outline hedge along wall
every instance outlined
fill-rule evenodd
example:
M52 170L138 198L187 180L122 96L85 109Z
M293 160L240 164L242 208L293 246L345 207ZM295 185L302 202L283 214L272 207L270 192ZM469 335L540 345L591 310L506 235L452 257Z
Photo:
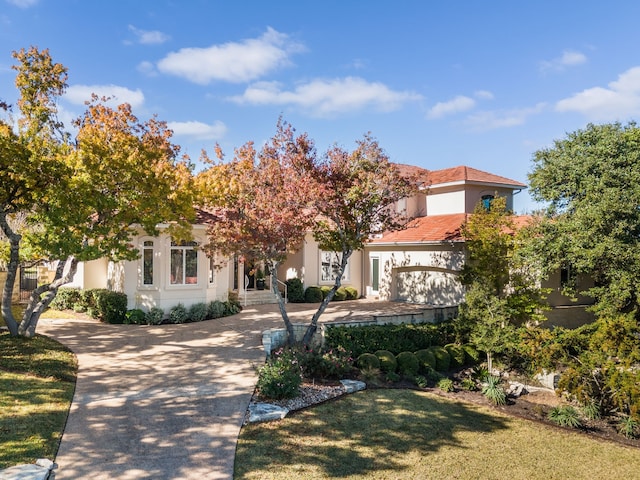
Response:
M457 316L458 306L453 306L449 307L425 307L423 311L404 314L373 315L371 319L366 320L348 321L333 321L327 324L319 322L318 327L312 340L312 344L323 346L325 342L325 331L327 327L336 326L344 326L355 327L373 325L403 324L438 323L447 320L451 320ZM263 346L268 356L272 351L284 346L287 342L287 333L285 328L280 328L276 329L270 329L263 332ZM296 341L301 341L307 328L308 324L293 324Z

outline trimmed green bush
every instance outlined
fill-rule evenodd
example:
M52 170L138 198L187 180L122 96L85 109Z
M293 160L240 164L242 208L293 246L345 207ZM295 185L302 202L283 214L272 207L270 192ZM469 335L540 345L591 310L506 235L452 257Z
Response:
M346 290L345 287L339 287L336 291L333 298L334 301L344 301L347 299L347 295L348 295Z
M362 370L367 369L380 369L380 361L376 355L369 353L362 353L357 359L357 367Z
M444 347L450 355L450 369L454 369L459 368L465 365L466 358L464 349L461 345L453 344L448 344Z
M299 388L302 382L302 375L300 365L296 362L292 362L288 355L280 357L273 357L268 360L266 364L259 369L258 374L258 381L256 386L260 395L269 399L282 399L293 398L297 396L299 392Z
M198 322L206 320L208 311L207 305L203 302L199 302L192 305L189 309L189 319L193 322Z
M454 390L454 382L449 378L441 378L437 383L437 387L441 390L445 392L453 392Z
M59 288L55 297L51 303L50 303L49 307L56 310L69 310L73 309L73 306L80 301L80 289L67 287Z
M145 315L146 315L144 311L140 309L133 309L126 312L126 319L125 323L132 324L138 324L140 325L145 323Z
M358 299L358 292L356 288L350 286L346 286L345 289L347 296L346 300L353 300Z
M121 324L125 322L127 309L127 297L125 293L115 292L105 289L95 289L84 292L90 292L88 296L90 299L87 310L95 309L95 317L104 322L114 324Z
M145 314L145 323L149 325L158 325L162 323L164 316L164 310L159 307L153 307Z
M319 287L322 293L322 296L323 300L326 298L332 289L334 287L325 285ZM334 299L335 301L335 296Z
M397 369L400 374L406 376L410 377L414 377L418 373L419 369L419 362L417 356L412 352L400 352L396 357L397 365Z
M469 366L477 365L480 361L480 353L474 345L466 344L462 346L465 353L465 365L471 365Z
M176 324L182 324L188 322L188 311L182 303L178 303L178 304L170 308L169 313L169 322Z
M305 291L304 299L306 303L320 303L323 299L323 295L322 291L320 287L314 286L309 286Z
M432 350L428 349L422 349L415 352L418 361L419 367L419 372L423 374L436 369L436 360L435 355Z
M438 346L434 346L429 348L433 353L435 357L436 361L436 370L439 372L445 372L449 371L450 367L450 356L448 352L444 347Z
M207 318L212 319L223 317L225 314L225 303L218 300L212 300L207 306Z
M304 303L305 299L304 293L304 287L302 281L298 278L291 278L286 281L288 301L292 303Z
M230 316L238 313L243 309L238 301L234 300L230 297L231 298L227 301L223 303L224 307L224 315L222 316Z
M395 372L397 368L397 361L395 356L392 352L385 350L379 350L374 353L378 358L380 362L380 368L383 372L387 373L391 372Z

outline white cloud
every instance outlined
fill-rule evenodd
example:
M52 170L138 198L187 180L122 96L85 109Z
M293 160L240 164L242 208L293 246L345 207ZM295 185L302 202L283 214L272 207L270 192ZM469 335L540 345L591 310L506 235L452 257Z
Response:
M486 100L490 100L494 99L494 96L492 92L484 90L479 90L475 92L474 91L474 96L479 99Z
M370 82L358 77L348 77L330 80L315 80L305 84L298 85L295 89L290 91L282 90L280 84L273 82L259 82L248 87L243 95L229 98L239 104L268 105L290 105L299 107L315 116L326 117L339 113L350 112L371 107L379 111L395 111L405 103L423 99L420 95L405 91L393 91L382 83Z
M304 49L301 45L290 40L289 36L278 32L269 27L266 32L259 38L245 40L241 42L231 42L219 45L215 45L205 48L184 48L176 52L172 52L158 62L157 67L162 72L182 77L195 83L205 85L216 80L238 83L256 80L262 76L290 63L290 55Z
M139 43L146 45L161 44L169 40L170 36L159 31L148 31L139 29L132 25L127 26L131 32L137 37Z
M186 122L168 122L168 127L173 131L175 135L184 136L188 136L197 139L211 139L218 140L224 137L227 131L226 125L222 121L217 121L210 125L199 121L188 121Z
M138 64L136 68L139 72L144 74L148 76L157 76L157 71L153 63L148 61L143 61Z
M467 111L471 109L476 105L476 101L470 97L459 95L448 101L444 102L438 102L428 111L427 116L428 118L435 119L461 112Z
M633 116L640 115L640 67L634 67L619 75L617 80L609 83L608 88L596 87L586 89L556 103L555 110L559 112L577 112L582 114L592 121L610 121L624 119Z
M129 103L133 108L140 107L144 102L144 95L140 89L132 90L125 87L114 85L73 85L67 88L64 98L69 102L78 105L83 105L90 100L93 93L101 97L112 97L108 103L110 105L115 105L125 103Z
M550 61L542 61L540 64L540 69L544 72L551 70L561 71L568 67L578 66L587 62L587 56L578 51L570 50L565 50L560 57L558 57Z
M24 9L31 7L35 5L40 1L38 0L5 0L8 2L7 3L11 4L20 8L26 8Z
M541 113L545 108L547 103L538 103L533 107L496 111L485 111L476 113L469 115L465 121L466 125L475 131L486 131L501 128L505 128L517 126L524 124L529 117Z

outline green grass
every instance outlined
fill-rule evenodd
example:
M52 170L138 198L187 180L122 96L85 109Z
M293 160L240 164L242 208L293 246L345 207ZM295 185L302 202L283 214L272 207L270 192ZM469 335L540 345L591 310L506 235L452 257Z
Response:
M524 420L511 418L484 407L452 401L424 392L408 390L368 390L292 415L282 421L248 425L242 429L237 448L234 479L322 479L331 478L372 479L513 478L546 479L585 478L595 479L635 478L640 468L640 452L636 449L591 439L581 434L563 431Z
M57 342L44 336L37 336L31 339L20 337L12 337L3 331L0 335L0 469L23 463L34 463L37 458L54 459L64 427L73 395L77 370L77 362L74 354Z

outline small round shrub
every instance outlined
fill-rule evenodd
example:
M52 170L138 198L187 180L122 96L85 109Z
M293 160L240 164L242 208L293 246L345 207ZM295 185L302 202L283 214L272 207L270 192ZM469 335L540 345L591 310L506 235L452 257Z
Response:
M50 304L49 307L56 310L71 310L75 304L80 302L80 290L76 288L66 287L62 287L58 289L58 290L56 295Z
M548 414L548 418L555 423L560 426L574 428L581 428L582 424L579 413L574 407L570 406L557 406L550 410Z
M428 382L427 378L421 375L417 375L419 376L415 376L413 380L414 380L415 385L419 387L420 388L427 388L428 386Z
M380 369L386 373L391 372L395 372L397 368L397 361L395 355L391 352L387 350L379 350L374 353L378 358L380 362Z
M465 362L465 351L461 345L453 344L449 344L444 347L450 355L450 368L455 369L464 366Z
M444 347L438 346L433 346L428 348L433 352L436 360L436 370L440 372L445 372L449 371L450 365L450 356L448 352Z
M428 349L422 349L415 352L419 365L419 372L423 374L427 373L430 370L435 370L436 366L436 359L434 354L432 350Z
M229 300L223 303L224 307L224 312L223 316L230 316L239 313L242 309L242 308L239 302L230 298Z
M480 353L474 345L466 344L462 346L465 353L465 365L471 365L469 366L477 365L480 361Z
M169 319L170 323L179 324L186 323L188 320L188 311L182 303L178 303L178 304L172 307L169 312Z
M299 392L299 388L302 382L302 377L300 365L296 362L292 362L287 358L272 358L263 366L259 370L258 375L257 389L260 395L266 398L275 400L293 398L297 396Z
M437 387L441 390L445 392L450 392L454 391L454 385L453 381L449 378L441 378L437 383Z
M362 370L369 369L380 369L380 361L376 355L369 353L362 353L357 359L357 367Z
M478 387L476 383L472 378L466 377L461 380L461 386L464 390L471 391L477 391Z
M291 278L286 281L287 291L287 297L289 302L294 303L304 303L305 300L304 295L304 287L302 281L298 278Z
M219 300L212 300L207 306L207 318L212 319L223 317L225 314L225 304Z
M164 309L157 307L152 307L145 315L145 323L149 325L158 325L162 323L164 316Z
M400 353L396 356L398 372L402 375L410 377L414 377L418 373L419 369L419 362L417 356L413 352L409 352L405 351Z
M207 313L208 309L206 304L202 302L199 302L192 305L189 309L189 319L193 322L199 322L207 319Z
M131 309L126 312L126 318L125 323L132 324L144 324L146 315L144 311L140 309Z
M314 286L309 286L305 291L304 299L306 303L320 303L323 299L323 295L322 291L320 287Z
M325 285L319 287L322 293L323 299L325 299L328 295L331 290L334 287Z
M348 295L346 290L345 287L341 287L336 290L336 291L333 298L334 301L343 301L347 299L347 295Z
M354 300L358 298L358 292L356 288L349 286L345 286L345 290L347 294L346 300Z
M390 372L387 372L385 376L386 381L392 383L397 382L401 380L401 376L395 372Z

